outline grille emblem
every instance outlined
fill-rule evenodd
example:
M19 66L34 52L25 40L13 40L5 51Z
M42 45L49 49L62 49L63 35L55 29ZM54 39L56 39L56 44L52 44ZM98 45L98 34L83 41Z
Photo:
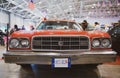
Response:
M63 46L63 41L59 41L58 44L59 46Z

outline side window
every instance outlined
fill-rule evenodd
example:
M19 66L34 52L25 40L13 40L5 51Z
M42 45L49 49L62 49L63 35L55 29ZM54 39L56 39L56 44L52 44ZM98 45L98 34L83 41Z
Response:
M77 30L80 29L78 25L77 24L73 24L73 29Z
M45 29L46 26L44 25L46 25L43 21L42 24L41 22L37 28L37 30Z

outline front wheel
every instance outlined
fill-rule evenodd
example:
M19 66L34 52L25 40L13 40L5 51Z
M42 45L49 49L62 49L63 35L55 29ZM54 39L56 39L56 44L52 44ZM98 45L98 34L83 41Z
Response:
M22 67L20 68L26 71L32 71L32 69L31 64L18 64Z
M23 72L27 73L34 74L32 68L31 64L17 64L21 66L21 69L19 69Z

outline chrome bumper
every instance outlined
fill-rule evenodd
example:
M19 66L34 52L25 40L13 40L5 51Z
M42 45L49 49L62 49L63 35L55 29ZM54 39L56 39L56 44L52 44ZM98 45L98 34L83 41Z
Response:
M116 56L116 52L112 51L94 51L90 52L60 52L62 53L58 52L60 53L56 52L7 52L2 55L4 55L4 59L6 63L12 63L27 64L45 64L50 65L52 60L52 58L69 58L67 57L71 58L71 64L97 64L106 62L110 62L115 61Z

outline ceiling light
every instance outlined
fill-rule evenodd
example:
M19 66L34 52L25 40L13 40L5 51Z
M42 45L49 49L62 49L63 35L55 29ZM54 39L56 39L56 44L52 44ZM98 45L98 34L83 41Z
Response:
M40 5L42 2L39 2Z
M71 4L69 7L70 8L72 8Z
M96 4L93 4L93 6L96 6Z
M108 14L110 14L110 11L107 11Z
M92 6L92 8L96 8L94 7Z

